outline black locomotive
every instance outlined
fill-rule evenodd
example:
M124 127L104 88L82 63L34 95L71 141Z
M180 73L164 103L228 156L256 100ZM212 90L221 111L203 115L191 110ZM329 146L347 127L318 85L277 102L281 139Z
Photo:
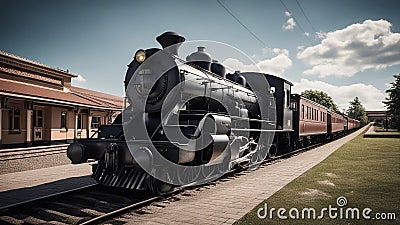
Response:
M292 102L291 88L292 84L287 80L271 75L259 73L243 73L239 72L227 73L223 65L213 60L201 47L184 60L178 57L178 48L186 39L174 32L165 32L156 39L164 49L155 48L138 50L128 68L125 79L125 89L128 103L124 110L111 125L104 125L100 127L96 138L78 140L68 147L67 154L73 164L84 163L90 158L98 161L93 166L93 178L99 183L104 185L132 189L148 189L156 193L168 192L175 185L206 182L215 178L229 170L246 165L255 165L265 158L275 156L278 151L290 151L300 137L293 129L294 120L293 111L297 111L297 102Z

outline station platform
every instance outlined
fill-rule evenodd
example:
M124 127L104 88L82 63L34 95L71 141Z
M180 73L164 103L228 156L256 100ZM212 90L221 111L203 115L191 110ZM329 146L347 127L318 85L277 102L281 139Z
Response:
M91 172L91 167L89 163L82 164L74 165L70 164L58 166L25 171L5 174L0 175L0 208L10 205L33 199L69 190L96 183L90 176Z
M375 126L374 128L373 123L370 123L370 125L368 129L364 134L364 137L370 135L375 135L376 134L375 130Z

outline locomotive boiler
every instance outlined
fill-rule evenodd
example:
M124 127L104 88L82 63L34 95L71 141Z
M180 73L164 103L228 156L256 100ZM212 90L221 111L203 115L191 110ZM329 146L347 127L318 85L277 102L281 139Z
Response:
M156 38L163 48L140 49L136 52L132 61L128 66L124 83L127 102L122 114L119 115L111 125L104 125L99 128L97 138L81 139L70 145L67 150L67 154L73 164L84 163L90 159L98 161L93 166L93 177L98 183L109 186L133 189L147 189L157 193L168 192L173 186L207 182L218 177L227 171L245 165L255 165L268 156L274 156L278 145L289 146L290 142L288 132L292 131L292 108L290 107L291 83L281 78L260 73L242 73L238 71L227 73L225 67L213 59L201 46L184 60L179 57L177 50L186 39L175 32L166 32Z

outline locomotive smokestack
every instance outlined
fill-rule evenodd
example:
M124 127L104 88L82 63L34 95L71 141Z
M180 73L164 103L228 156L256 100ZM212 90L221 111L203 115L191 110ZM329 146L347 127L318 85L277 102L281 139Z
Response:
M185 38L177 33L175 32L165 32L156 38L156 40L160 43L164 50L165 49L170 53L174 55L178 55L178 49L180 46L185 40Z

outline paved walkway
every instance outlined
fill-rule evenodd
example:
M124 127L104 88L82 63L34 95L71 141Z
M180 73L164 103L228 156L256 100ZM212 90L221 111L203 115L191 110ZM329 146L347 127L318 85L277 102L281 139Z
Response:
M305 172L319 163L341 146L355 137L367 128L366 126L358 131L341 139L288 159L283 160L252 172L244 176L240 176L228 181L218 183L217 185L208 187L201 191L185 191L186 195L190 194L192 196L179 195L180 200L166 203L162 207L155 205L144 208L145 214L129 213L117 219L128 224L231 224L243 216L253 208L290 182Z
M2 207L24 201L72 189L94 183L94 180L90 178L91 170L91 165L87 163L85 164L73 165L71 164L59 166L19 172L0 175L0 207Z
M371 122L369 125L369 126L368 130L365 132L364 136L367 135L371 134L375 134L376 132L375 133L375 128Z

